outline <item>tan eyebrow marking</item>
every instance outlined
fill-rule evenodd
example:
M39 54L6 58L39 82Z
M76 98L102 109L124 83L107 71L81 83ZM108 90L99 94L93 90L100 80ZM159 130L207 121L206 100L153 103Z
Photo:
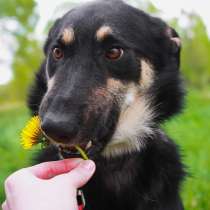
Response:
M99 28L96 32L96 37L98 41L102 41L108 36L112 34L113 32L112 28L109 26L103 26Z
M67 44L71 44L75 39L75 34L73 28L69 27L71 28L65 28L62 34L62 38L61 39L63 43L67 45Z

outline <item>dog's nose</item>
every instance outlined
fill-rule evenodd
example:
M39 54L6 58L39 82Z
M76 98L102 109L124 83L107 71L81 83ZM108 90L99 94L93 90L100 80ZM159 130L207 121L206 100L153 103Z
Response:
M51 115L51 116L44 117L41 124L41 128L48 137L59 143L67 143L74 137L75 137L78 131L78 126L75 119L68 120L66 119L62 119L58 117L54 116Z

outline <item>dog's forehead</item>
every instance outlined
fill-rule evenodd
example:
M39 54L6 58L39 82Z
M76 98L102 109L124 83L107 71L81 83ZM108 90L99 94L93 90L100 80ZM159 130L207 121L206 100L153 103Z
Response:
M87 22L90 20L94 22L106 21L114 16L118 16L118 15L123 12L120 12L124 9L128 7L128 5L121 2L109 1L97 1L95 2L87 3L76 7L67 13L64 17L73 23L78 24L82 21L82 23Z
M96 37L99 41L101 36L108 34L122 30L123 30L122 23L126 18L127 24L126 27L128 27L128 22L133 22L131 21L132 17L128 13L133 14L133 8L128 5L123 3L120 1L100 1L98 2L94 2L83 5L75 8L66 14L62 19L62 26L61 30L62 34L66 28L74 29L75 35L79 33L85 33L91 35L99 35L99 39ZM126 17L130 17L129 20Z

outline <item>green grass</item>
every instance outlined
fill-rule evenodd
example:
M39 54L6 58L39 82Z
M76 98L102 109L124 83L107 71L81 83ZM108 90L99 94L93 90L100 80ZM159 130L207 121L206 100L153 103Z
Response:
M1 109L0 112L0 202L4 201L3 185L5 178L10 174L18 169L19 169L28 165L29 165L28 156L29 158L30 154L22 149L19 143L20 136L19 138L19 136L21 129L24 125L28 118L27 112L26 109L15 105L15 107L14 108L10 108L6 110Z
M210 138L209 131L210 125L209 121L210 117L210 88L203 91L193 90L189 92L187 99L186 108L183 113L164 125L166 132L181 146L184 162L188 168L190 175L183 184L182 191L182 196L186 210L210 210ZM3 188L3 182L8 175L19 168L29 165L29 158L31 154L28 152L22 150L19 144L19 134L21 129L29 117L25 108L21 108L21 105L8 110L0 109L0 155L0 202L4 201Z
M186 108L183 114L177 117L165 125L168 134L175 139L177 143L181 146L183 157L184 162L188 168L190 175L185 182L183 186L183 199L187 210L209 210L210 208L210 144L210 121L209 123L210 115L210 88L202 91L194 90L189 93L187 99Z

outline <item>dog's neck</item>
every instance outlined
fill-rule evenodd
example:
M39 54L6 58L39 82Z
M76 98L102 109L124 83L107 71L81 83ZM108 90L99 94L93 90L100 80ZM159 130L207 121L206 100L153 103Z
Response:
M140 86L130 85L126 91L125 96L121 103L121 109L118 122L114 133L111 139L105 148L103 152L103 156L108 158L113 157L119 156L125 154L129 154L140 151L144 147L145 143L145 139L152 136L155 132L154 125L155 112L151 105L152 103L152 97L147 94L148 89L151 84L150 83L144 86Z
M127 138L128 139L120 139L122 140L116 139L112 139L112 140L105 148L102 153L103 156L107 158L116 157L126 154L131 154L131 153L140 151L144 146L144 141L139 140L135 138L135 139L132 140Z
M145 104L144 106L136 109L133 107L126 112L122 114L112 138L103 151L102 155L107 158L119 156L126 154L130 154L134 152L138 152L144 147L146 143L145 141L148 137L152 137L156 132L156 129L154 125L153 118L153 113Z

